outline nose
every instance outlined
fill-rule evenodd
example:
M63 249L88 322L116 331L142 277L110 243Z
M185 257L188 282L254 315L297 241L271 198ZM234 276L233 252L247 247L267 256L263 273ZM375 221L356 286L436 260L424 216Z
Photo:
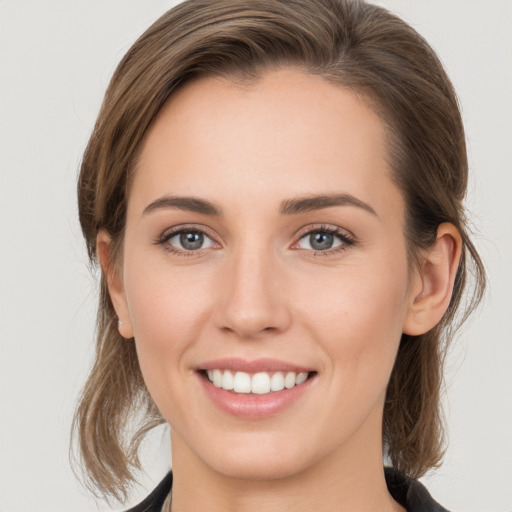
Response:
M272 252L263 248L255 251L253 243L244 248L240 248L225 260L225 266L219 280L218 300L214 317L217 327L226 332L230 332L242 339L255 339L266 335L284 332L290 326L291 320L288 291L286 286L282 268L279 264L278 259Z

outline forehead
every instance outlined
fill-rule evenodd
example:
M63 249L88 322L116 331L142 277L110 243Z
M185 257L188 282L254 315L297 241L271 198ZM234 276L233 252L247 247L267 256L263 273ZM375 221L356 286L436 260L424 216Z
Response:
M311 193L347 192L360 196L361 200L374 202L376 210L394 188L390 178L385 125L360 97L350 90L330 83L319 76L306 74L297 69L285 68L265 73L251 85L240 85L226 78L203 77L186 85L170 97L149 129L144 141L132 190L138 209L156 196L165 193L208 196L213 193L231 199L246 194L245 205L256 197L279 200L283 197Z

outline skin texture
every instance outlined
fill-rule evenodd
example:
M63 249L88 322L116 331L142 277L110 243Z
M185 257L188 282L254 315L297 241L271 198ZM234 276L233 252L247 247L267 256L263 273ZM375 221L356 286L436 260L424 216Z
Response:
M171 428L174 483L173 510L295 510L401 510L386 491L382 463L382 415L385 392L402 333L419 334L437 323L448 305L460 251L460 237L451 224L441 225L436 245L424 256L422 268L409 272L406 251L403 198L391 180L383 122L354 93L296 69L286 68L269 72L251 86L236 85L226 79L202 78L184 87L170 98L147 133L129 198L123 256L119 272L109 272L110 293L120 319L126 323L119 330L127 339L134 336L140 364L148 389ZM266 418L239 418L220 410L205 393L197 370L206 360L229 357L245 359L272 358L311 368L317 373L304 394L284 410ZM370 206L374 213L352 203L290 214L279 213L283 201L311 195L349 194ZM164 196L186 196L210 201L222 210L222 215L210 215L173 207L145 208ZM202 249L185 251L178 238L161 239L170 229L187 227L207 234ZM316 252L311 248L309 232L327 227L337 229L353 243L334 237L335 248ZM104 269L110 269L108 233L98 234L99 256Z

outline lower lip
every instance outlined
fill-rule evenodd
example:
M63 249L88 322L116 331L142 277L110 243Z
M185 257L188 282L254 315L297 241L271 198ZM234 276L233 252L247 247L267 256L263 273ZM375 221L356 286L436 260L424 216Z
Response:
M315 379L314 376L308 378L305 382L290 389L285 389L281 391L268 393L264 395L252 394L239 394L216 387L204 376L199 373L199 378L206 393L216 406L229 414L243 418L248 418L253 419L270 417L279 413L290 406L308 390Z

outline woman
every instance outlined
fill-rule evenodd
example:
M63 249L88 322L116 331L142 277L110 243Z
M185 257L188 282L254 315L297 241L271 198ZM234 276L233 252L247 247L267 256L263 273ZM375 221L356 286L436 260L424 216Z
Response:
M464 224L463 203L468 178L464 133L453 89L435 54L413 29L381 8L353 0L226 1L186 1L164 15L133 45L116 70L83 160L79 183L80 219L91 259L103 267L96 358L75 417L84 461L91 478L102 492L122 498L138 464L137 448L145 433L165 420L170 424L173 471L137 510L443 510L414 479L440 463L443 448L439 401L443 353L453 331L482 297L484 270ZM461 311L469 267L477 274L467 309ZM141 423L127 443L125 432L142 411ZM384 470L383 454L393 468Z

